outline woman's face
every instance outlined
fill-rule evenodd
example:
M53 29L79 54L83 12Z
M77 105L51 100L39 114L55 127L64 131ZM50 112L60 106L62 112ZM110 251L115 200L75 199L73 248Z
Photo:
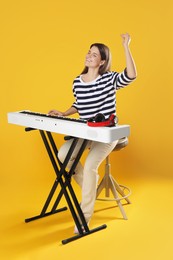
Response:
M98 68L105 62L101 60L101 56L99 51L97 47L96 46L92 46L90 50L88 52L86 56L85 62L85 66L89 68Z

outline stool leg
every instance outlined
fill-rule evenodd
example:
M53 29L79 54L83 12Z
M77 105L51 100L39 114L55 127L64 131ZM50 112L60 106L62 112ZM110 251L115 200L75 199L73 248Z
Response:
M122 214L123 218L127 220L128 219L124 210L123 206L121 202L122 199L127 200L125 201L129 204L131 203L129 199L127 197L124 192L121 188L120 185L115 180L112 176L111 173L111 166L109 162L109 157L106 158L105 170L105 174L97 189L97 194L96 198L98 198L99 195L104 188L105 190L105 197L109 197L110 195L110 189L112 193ZM119 197L118 194L119 193L122 197ZM121 187L128 188L124 186L123 186Z
M125 193L123 191L120 186L112 176L110 176L111 180L112 180L114 189L116 189L122 197L125 197ZM123 198L128 202L126 203L131 204L131 201L127 198Z
M97 196L95 197L98 197L102 190L105 189L105 196L108 197L109 197L110 193L109 192L109 181L110 167L109 160L107 156L106 160L105 169L105 174L99 185L97 189Z
M124 219L127 220L128 219L122 204L121 202L121 198L119 198L118 193L114 185L114 183L111 177L110 180L110 187L115 199L120 210L122 214Z
M106 183L105 188L105 196L108 197L110 196L109 189L110 191L110 185L109 174L111 165L109 164L108 159L107 157L107 162L105 168L105 185Z

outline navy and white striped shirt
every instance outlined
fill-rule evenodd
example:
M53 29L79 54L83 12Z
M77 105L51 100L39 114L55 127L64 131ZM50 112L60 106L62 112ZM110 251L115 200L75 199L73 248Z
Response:
M105 118L108 118L112 114L116 114L116 90L123 88L131 83L134 79L129 78L127 74L125 69L122 73L112 72L107 72L102 75L97 77L94 81L88 82L84 82L81 77L81 75L75 78L73 84L73 93L76 101L71 105L76 108L78 112L81 119L88 119L95 116L96 114L100 113L104 114Z

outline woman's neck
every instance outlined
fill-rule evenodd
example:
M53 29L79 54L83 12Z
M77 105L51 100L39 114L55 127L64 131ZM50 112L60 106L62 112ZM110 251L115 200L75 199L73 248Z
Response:
M83 81L88 82L95 80L99 75L98 70L88 70L88 72L87 73L82 75L82 77Z

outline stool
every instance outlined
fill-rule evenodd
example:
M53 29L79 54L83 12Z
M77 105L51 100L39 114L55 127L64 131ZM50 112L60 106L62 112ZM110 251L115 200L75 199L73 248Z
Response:
M99 185L98 185L96 197L97 200L103 200L110 201L115 200L123 216L123 218L127 220L127 217L122 204L121 201L122 200L124 199L129 204L131 203L129 199L127 198L130 196L131 192L131 190L127 187L123 185L118 184L112 176L111 173L111 169L110 171L111 166L109 161L109 157L108 155L106 159L105 170L105 174ZM125 137L119 140L113 151L118 151L122 149L128 145L128 139L129 138ZM103 189L105 189L105 198L98 198L100 194ZM112 192L113 196L113 198L110 198L110 191Z

